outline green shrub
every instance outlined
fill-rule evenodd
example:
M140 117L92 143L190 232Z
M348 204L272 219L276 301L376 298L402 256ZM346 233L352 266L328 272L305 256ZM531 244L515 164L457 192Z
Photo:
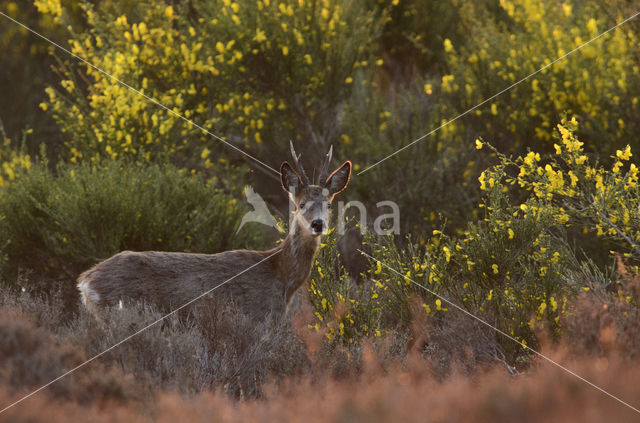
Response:
M460 20L460 6L456 0L441 1L421 0L370 0L371 4L377 6L383 5L390 15L385 24L380 41L382 51L380 56L385 57L385 68L390 70L390 78L395 83L404 83L409 82L418 74L440 72L445 62L445 54L443 46L443 40L448 38L463 43L465 38L465 32Z
M43 162L32 164L31 168L6 187L1 188L0 199L0 250L4 260L2 270L5 275L33 271L37 276L59 277L70 283L80 271L122 250L158 250L212 253L233 248L259 245L259 236L250 236L248 230L235 234L243 210L233 198L212 182L205 182L201 177L185 175L171 166L129 164L122 161L105 161L98 164L61 165L52 173ZM28 280L38 281L37 277Z
M368 207L368 212L375 212L377 201L392 200L399 206L402 233L415 235L416 239L440 226L444 219L451 230L464 228L468 219L474 216L474 205L480 198L480 192L474 176L488 164L485 157L477 154L472 141L460 144L450 140L455 132L446 127L392 156L388 157L413 141L430 132L441 124L441 113L437 101L433 96L425 94L423 84L415 83L405 89L399 89L392 97L380 92L371 93L365 86L355 89L345 110L341 123L341 135L340 151L354 163L354 174L349 189L349 198L363 201ZM387 157L381 164L374 163ZM422 242L426 242L428 238L423 237Z
M379 337L389 330L405 326L409 319L409 311L407 305L407 286L405 282L399 283L389 280L379 280L371 277L359 285L341 265L335 248L336 234L333 230L330 235L325 237L316 258L310 279L308 294L309 300L314 309L314 318L309 328L323 333L330 344L356 344L364 337ZM367 243L373 245L383 242L384 248L399 254L391 238L376 239L369 237ZM376 273L375 268L366 273Z

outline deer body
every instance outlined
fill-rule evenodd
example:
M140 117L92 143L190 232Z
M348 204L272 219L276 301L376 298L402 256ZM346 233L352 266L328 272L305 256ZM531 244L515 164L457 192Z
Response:
M96 265L79 276L78 285L82 300L86 307L99 318L101 308L121 302L142 301L166 311L175 310L215 288L211 293L211 297L230 295L241 311L253 319L261 320L285 315L287 306L293 295L308 279L323 231L327 228L330 204L335 194L345 188L349 179L351 164L347 162L327 178L326 169L331 156L331 150L327 157L319 185L311 185L291 146L298 173L285 162L281 167L282 183L297 208L287 236L277 247L267 251L235 250L212 254L197 254L153 251L141 252L123 251Z

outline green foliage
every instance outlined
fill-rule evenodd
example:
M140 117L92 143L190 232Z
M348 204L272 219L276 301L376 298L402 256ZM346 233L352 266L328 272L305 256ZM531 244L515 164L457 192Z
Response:
M427 237L422 235L430 232L441 224L441 219L448 220L450 228L463 228L469 218L474 216L473 205L481 196L474 176L480 171L484 158L477 155L472 145L462 145L450 141L451 131L446 127L428 136L423 137L441 124L437 100L424 92L423 85L414 83L411 87L398 90L392 97L379 93L371 94L366 87L355 89L345 108L342 124L341 149L354 163L354 173L366 171L352 179L349 189L351 197L367 203L369 211L375 211L377 201L392 200L399 206L401 213L401 229L403 233L411 233L425 242ZM394 154L411 142L423 138L406 149ZM366 168L383 159L385 160L369 169Z
M235 234L243 210L234 199L214 184L204 181L201 177L185 175L171 166L128 164L122 161L105 161L98 164L60 165L54 173L49 170L46 163L37 163L1 191L0 198L0 237L3 241L0 250L5 262L2 270L5 275L23 270L70 281L89 266L122 250L160 250L210 253L257 244L259 240L250 237L246 231Z
M309 328L322 332L331 343L355 344L364 337L380 337L386 332L408 322L409 314L407 303L407 285L405 281L398 282L394 279L384 279L371 278L360 284L350 277L347 272L341 265L335 250L336 235L334 231L324 238L311 274L308 293L308 298L314 309L314 322L309 324ZM367 244L376 244L378 249L383 249L391 254L399 254L391 239L387 238L377 241L369 235Z
M570 291L563 282L563 275L567 268L566 257L569 253L560 233L554 231L556 224L553 216L542 209L537 213L523 213L524 207L535 208L535 200L531 200L522 207L512 204L500 185L495 185L480 204L484 218L469 224L461 237L448 236L439 230L435 230L425 249L410 243L402 254L386 247L372 246L374 257L379 260L373 278L389 286L406 284L405 293L414 292L423 297L422 310L432 318L438 320L447 318L446 313L459 313L452 306L435 294L484 319L497 328L521 341L523 345L537 345L537 338L532 330L534 326L546 326L552 335L558 335L559 317ZM527 351L497 333L496 340L507 354L508 361L512 363Z
M427 0L410 0L406 1L390 0L371 0L372 4L385 6L389 11L389 17L384 27L381 40L382 56L390 56L394 60L388 60L386 66L394 69L396 82L409 82L415 77L415 73L426 70L435 71L445 62L445 55L443 44L444 39L452 39L464 44L464 30L460 24L460 6L456 0L435 1Z

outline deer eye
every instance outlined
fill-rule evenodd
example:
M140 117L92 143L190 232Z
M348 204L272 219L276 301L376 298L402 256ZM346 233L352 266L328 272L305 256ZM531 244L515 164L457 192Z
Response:
M306 206L306 202L301 202L300 204L300 208L302 209Z

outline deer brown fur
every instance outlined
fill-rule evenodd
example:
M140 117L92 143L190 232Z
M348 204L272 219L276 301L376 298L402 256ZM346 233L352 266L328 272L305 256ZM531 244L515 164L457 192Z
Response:
M84 305L100 319L100 309L120 302L141 301L166 311L175 310L218 286L210 295L225 298L229 295L237 306L252 319L263 320L271 316L284 316L288 303L293 295L308 279L322 233L326 230L329 218L329 209L335 195L346 187L350 177L351 163L347 161L329 176L327 170L332 154L329 150L322 167L321 178L317 185L311 184L291 144L291 149L296 171L285 161L281 167L281 182L296 207L288 235L277 247L266 251L236 250L213 254L196 254L152 251L142 252L123 251L96 265L79 276L78 285Z

